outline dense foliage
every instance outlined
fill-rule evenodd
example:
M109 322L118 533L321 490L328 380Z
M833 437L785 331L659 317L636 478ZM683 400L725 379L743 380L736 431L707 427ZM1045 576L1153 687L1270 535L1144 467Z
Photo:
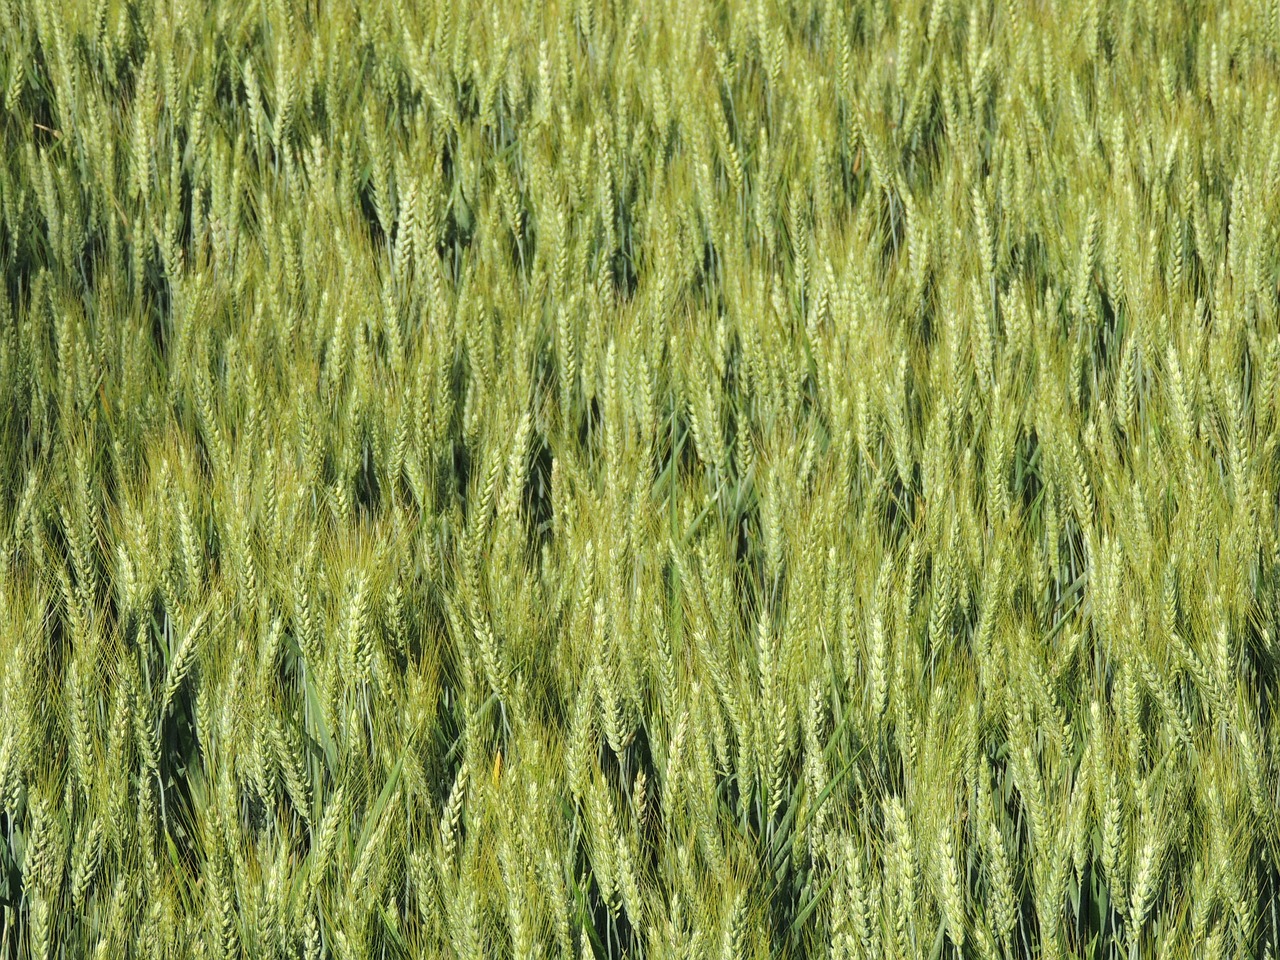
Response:
M1280 679L1280 4L1272 0L583 0L488 3L477 0L0 0L0 958L793 957L1275 957L1280 946Z

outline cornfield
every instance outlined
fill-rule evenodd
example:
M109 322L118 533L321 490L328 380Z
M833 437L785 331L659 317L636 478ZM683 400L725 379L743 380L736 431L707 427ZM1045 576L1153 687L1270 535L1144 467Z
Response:
M928 958L1269 958L1280 956L1280 8L1278 0L460 0L0 0L0 960L87 958Z

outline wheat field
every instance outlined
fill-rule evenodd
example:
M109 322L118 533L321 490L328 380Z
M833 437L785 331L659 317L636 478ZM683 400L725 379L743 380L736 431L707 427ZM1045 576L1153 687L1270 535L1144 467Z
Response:
M95 958L568 958L1277 959L1280 949L1280 8L1278 0L264 0L0 0L0 960Z

